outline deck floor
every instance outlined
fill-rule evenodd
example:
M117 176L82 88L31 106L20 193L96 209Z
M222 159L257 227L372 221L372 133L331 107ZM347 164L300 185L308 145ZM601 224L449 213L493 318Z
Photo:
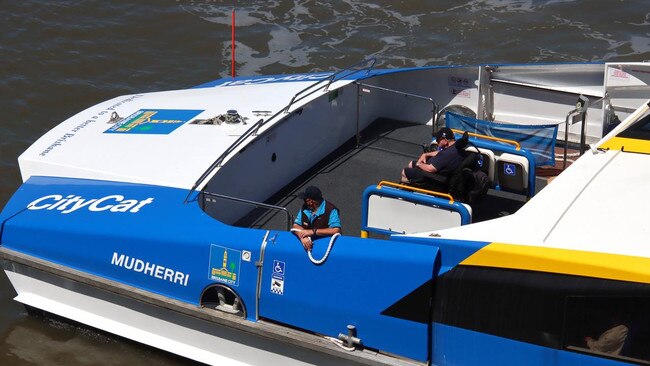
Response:
M287 208L294 218L303 202L295 195L311 185L315 185L321 189L325 198L339 208L343 230L346 235L360 236L361 207L363 191L370 185L375 185L383 180L399 182L401 169L410 161L417 158L423 151L422 146L431 142L431 126L385 119L379 119L361 133L361 139L359 144L354 140L345 144L269 199L267 203ZM490 190L487 196L473 207L473 221L475 222L513 213L526 202L523 197ZM236 224L241 226L280 230L286 230L286 215L280 213L257 209Z

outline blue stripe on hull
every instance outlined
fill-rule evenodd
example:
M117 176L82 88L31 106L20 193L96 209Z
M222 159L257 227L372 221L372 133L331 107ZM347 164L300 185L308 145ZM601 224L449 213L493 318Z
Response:
M216 281L209 280L210 244L228 247L235 246L250 249L256 259L265 232L260 230L248 230L227 226L211 218L200 210L196 202L184 204L185 190L155 186L63 178L32 177L22 186L3 211L7 213L22 212L6 221L2 238L2 246L58 264L167 296L171 298L198 305L203 289ZM240 282L252 285L233 287L247 304L254 304L257 270L253 262L243 262L240 269ZM61 202L67 197L81 197L65 206ZM133 212L138 203L148 200L152 200ZM24 209L31 204L33 209Z
M22 186L3 211L3 218L14 212L21 212L6 222L1 244L7 248L54 263L199 306L203 291L212 284L226 284L241 297L246 307L248 320L255 321L257 270L256 263L266 231L225 225L205 214L196 201L183 204L187 190L148 185L53 177L32 177ZM337 240L327 260L321 265L312 265L295 235L285 231L270 233L266 249L260 299L260 317L317 333L336 337L340 333L346 333L348 324L355 325L365 346L409 358L424 361L428 358L428 335L432 286L438 249L430 245L342 236ZM315 257L323 256L329 238L316 240ZM243 257L243 251L250 251L250 256Z

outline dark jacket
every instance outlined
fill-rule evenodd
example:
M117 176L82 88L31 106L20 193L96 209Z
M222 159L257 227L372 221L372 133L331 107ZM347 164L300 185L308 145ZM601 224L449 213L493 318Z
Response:
M325 201L325 210L323 214L315 218L313 222L310 223L309 219L302 210L309 209L304 206L300 212L301 218L300 217L301 226L306 229L323 229L329 227L329 218L332 210L337 209L334 205L327 201Z

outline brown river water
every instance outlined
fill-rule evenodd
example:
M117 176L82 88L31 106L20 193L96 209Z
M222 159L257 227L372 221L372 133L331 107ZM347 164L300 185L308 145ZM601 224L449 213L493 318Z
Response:
M91 105L123 94L185 88L230 75L230 15L234 5L236 10L236 71L238 75L298 73L340 69L369 57L376 57L381 68L452 64L609 61L621 60L641 61L650 59L650 12L645 1L501 0L418 1L352 0L324 2L312 0L238 1L94 1L0 0L0 117L0 209L22 183L17 158L35 140L58 123ZM137 365L141 364L180 365L193 363L179 357L65 321L29 315L20 304L12 300L15 294L4 274L0 274L0 365Z

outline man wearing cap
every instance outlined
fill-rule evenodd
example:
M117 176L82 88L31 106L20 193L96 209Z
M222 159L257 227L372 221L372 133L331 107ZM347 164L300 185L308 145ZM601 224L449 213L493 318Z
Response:
M463 157L458 149L452 148L455 143L455 139L453 131L449 128L443 127L436 133L436 140L438 144L438 150L433 152L423 153L418 160L409 162L408 166L402 170L401 179L402 183L410 183L419 181L426 177L426 173L437 173L447 175L456 170L463 160Z
M314 186L308 186L305 191L298 194L297 196L304 201L302 208L297 215L293 226L294 232L300 239L305 250L310 251L313 246L313 240L323 236L330 236L341 232L341 226L338 209L331 203L324 200L320 189Z

